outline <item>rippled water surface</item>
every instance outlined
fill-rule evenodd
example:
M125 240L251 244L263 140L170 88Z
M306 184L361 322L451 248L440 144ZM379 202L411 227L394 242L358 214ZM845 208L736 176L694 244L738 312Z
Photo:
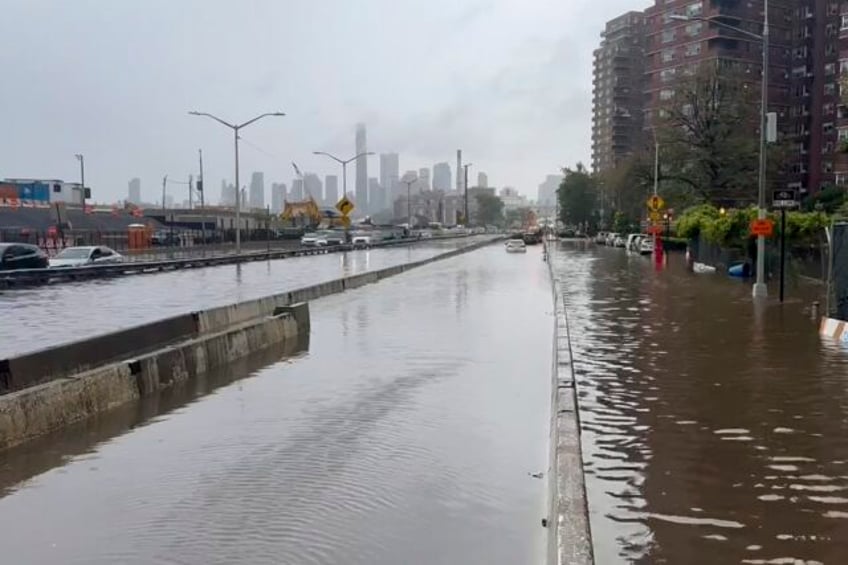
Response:
M545 547L545 482L527 475L547 468L552 330L550 284L538 247L523 255L509 255L496 245L313 303L309 351L286 361L261 360L232 367L232 373L123 410L10 454L0 464L0 485L6 489L0 504L0 549L3 563L137 563L400 564L541 563Z
M411 246L391 247L332 254L177 271L159 274L131 276L0 292L0 358L6 357L133 326L174 315L274 294L342 277L422 259L465 245L477 238L463 238L420 243Z
M848 563L848 354L821 341L805 307L810 301L809 289L793 289L785 306L772 302L760 309L753 308L749 286L715 275L694 275L684 271L681 256L672 256L670 264L657 271L650 259L627 254L622 250L563 243L552 257L566 294L577 365L588 495L597 562L604 565L618 563L726 563L781 564Z

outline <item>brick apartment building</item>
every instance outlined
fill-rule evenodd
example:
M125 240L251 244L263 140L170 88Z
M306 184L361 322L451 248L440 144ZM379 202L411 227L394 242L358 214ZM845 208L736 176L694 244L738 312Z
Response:
M839 75L848 71L848 2L828 0L770 0L769 111L776 112L781 139L788 144L789 154L784 176L769 184L796 188L802 193L815 192L828 185L848 184L848 155L840 151L841 140L848 140L848 113L840 103ZM673 96L676 82L695 71L701 64L709 62L751 78L752 87L759 89L762 64L762 42L709 22L674 20L671 15L696 16L722 22L758 34L762 34L763 0L654 0L654 5L644 10L642 26L629 26L629 41L643 46L643 96L626 107L629 114L635 113L640 103L644 118L641 135L609 139L601 126L608 123L606 100L597 93L605 91L603 81L616 81L622 74L631 80L631 70L609 65L610 56L601 56L609 50L609 27L624 19L637 20L639 13L630 12L610 21L602 35L601 46L595 53L593 136L593 169L599 172L616 165L616 159L607 156L631 154L643 147L662 104Z

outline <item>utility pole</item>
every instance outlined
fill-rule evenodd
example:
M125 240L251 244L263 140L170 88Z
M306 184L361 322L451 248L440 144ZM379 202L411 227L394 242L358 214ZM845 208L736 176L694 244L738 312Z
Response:
M199 157L199 176L197 186L200 198L202 227L202 238L203 244L207 244L206 233L206 216L204 192L203 177L203 168L202 149L198 149Z
M465 228L469 227L470 223L469 213L468 182L468 170L472 163L463 164L464 172L464 216Z
M82 208L85 214L86 202L85 183L85 179L84 154L76 154L75 156L80 164L80 179L81 187L80 185Z
M411 185L418 181L417 176L408 180L400 181L407 185L407 207L408 223L410 234L412 229L411 203Z

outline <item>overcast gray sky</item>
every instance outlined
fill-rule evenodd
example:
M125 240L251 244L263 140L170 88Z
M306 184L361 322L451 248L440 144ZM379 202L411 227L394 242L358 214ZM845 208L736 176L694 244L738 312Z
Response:
M98 202L126 198L128 179L140 176L145 201L159 198L162 175L183 178L197 171L197 149L202 147L209 195L217 201L221 179L233 176L232 135L221 125L185 114L193 108L239 122L266 111L284 110L286 118L270 118L243 131L242 184L248 184L250 171L264 170L267 182L292 180L291 162L321 175L340 172L334 164L311 154L314 149L352 156L356 121L367 123L369 151L401 153L401 171L444 161L455 163L455 149L462 148L474 172L485 169L493 186L511 185L535 199L537 184L561 166L590 160L591 55L605 21L629 9L644 9L650 2L627 0L0 0L0 47L2 135L0 139L0 177L79 179L75 152L86 155L86 180ZM369 162L369 176L378 176L378 158ZM349 190L356 175L348 171Z

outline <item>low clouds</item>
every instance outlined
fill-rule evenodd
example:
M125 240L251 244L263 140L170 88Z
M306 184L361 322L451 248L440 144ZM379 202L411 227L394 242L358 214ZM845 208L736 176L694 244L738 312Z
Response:
M243 171L264 170L269 181L291 179L290 160L320 174L337 173L335 166L312 156L312 151L352 152L354 124L363 120L369 127L369 149L400 152L402 170L452 159L460 146L497 186L512 185L532 196L545 174L590 156L591 58L604 22L627 9L643 9L629 0L612 0L591 4L586 0L482 0L457 6L452 0L368 0L352 3L345 0L235 3L223 0L140 0L58 3L45 0L12 0L0 24L6 47L0 53L0 65L9 71L0 98L6 133L0 141L0 176L35 176L75 179L74 153L85 152L94 194L106 201L124 197L128 178L141 176L144 196L150 198L161 175L186 176L195 169L197 147L203 147L210 187L232 174L231 138L221 126L185 116L190 109L209 111L237 121L265 111L282 110L289 116L255 125L244 136L263 151L244 148ZM369 172L377 174L375 159Z

